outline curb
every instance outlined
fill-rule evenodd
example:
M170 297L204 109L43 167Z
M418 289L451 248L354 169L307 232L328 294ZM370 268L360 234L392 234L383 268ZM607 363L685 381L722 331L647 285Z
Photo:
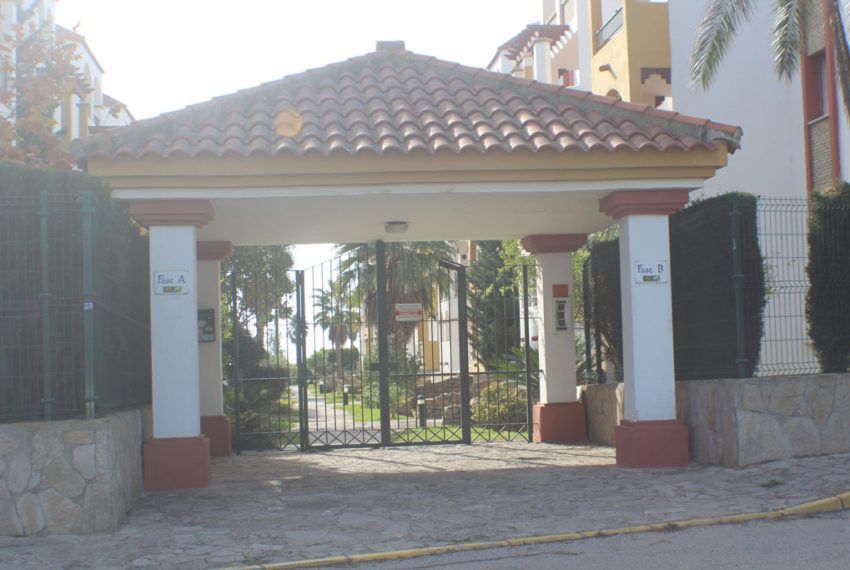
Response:
M307 559L296 561L225 568L224 570L286 570L332 566L350 565L369 562L386 562L421 557L498 548L576 541L585 539L662 531L682 530L690 528L768 520L774 520L847 510L850 510L850 491L837 495L771 511L675 521L645 525L547 535L539 535L484 542L465 543L363 554L344 555L314 559Z

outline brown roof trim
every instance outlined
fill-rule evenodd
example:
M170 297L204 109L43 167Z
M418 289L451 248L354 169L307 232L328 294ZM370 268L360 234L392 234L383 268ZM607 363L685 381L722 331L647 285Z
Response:
M616 191L607 195L599 201L599 211L617 219L631 215L670 215L678 211L689 202L689 191L685 189L669 189L665 190Z
M134 201L130 203L128 210L129 215L138 223L144 227L157 226L194 226L198 228L202 227L215 218L212 204L207 200L196 200L186 199L184 200L150 200Z

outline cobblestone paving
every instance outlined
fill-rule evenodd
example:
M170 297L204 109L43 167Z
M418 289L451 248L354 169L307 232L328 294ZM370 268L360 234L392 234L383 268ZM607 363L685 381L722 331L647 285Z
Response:
M514 444L456 445L369 450L338 450L329 452L248 454L214 461L212 485L200 491L144 493L119 531L110 535L70 536L40 536L16 539L0 537L0 568L105 568L118 567L207 568L492 539L514 536L612 527L685 518L774 509L850 489L850 454L766 463L739 470L694 466L685 469L629 470L613 466L613 450L602 447Z

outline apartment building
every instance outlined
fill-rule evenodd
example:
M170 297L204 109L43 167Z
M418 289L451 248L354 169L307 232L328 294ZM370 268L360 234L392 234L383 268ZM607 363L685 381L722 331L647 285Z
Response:
M55 24L55 0L0 0L0 38L11 38L20 29L27 39L73 45L76 78L68 90L63 94L54 115L56 134L67 144L77 138L84 138L99 129L126 125L135 120L126 105L104 92L103 85L105 71L86 41L85 37L73 30ZM6 53L0 52L1 63L0 68L0 92L14 90L14 75L18 64L16 51L12 50ZM0 115L14 119L10 107L0 103ZM14 102L14 92L9 100Z
M809 192L822 189L850 173L850 128L836 88L834 59L824 11L826 0L815 0L809 21L800 73L789 82L778 78L774 70L772 46L773 2L759 2L751 22L742 28L712 85L707 89L689 84L689 67L697 30L708 0L541 0L541 22L528 25L498 48L487 68L549 83L559 84L642 104L742 126L744 134L742 147L696 197L741 190L765 197L805 197Z

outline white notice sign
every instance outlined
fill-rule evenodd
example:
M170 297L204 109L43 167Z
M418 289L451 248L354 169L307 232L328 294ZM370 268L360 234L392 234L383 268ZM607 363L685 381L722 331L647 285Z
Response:
M659 284L668 282L668 263L666 260L646 262L648 261L634 262L634 273L635 283L644 284Z
M422 320L423 316L423 307L421 303L399 303L395 305L394 316L396 322L418 322Z
M189 282L189 270L175 270L173 271L159 271L154 273L154 293L157 295L184 295L190 293Z

